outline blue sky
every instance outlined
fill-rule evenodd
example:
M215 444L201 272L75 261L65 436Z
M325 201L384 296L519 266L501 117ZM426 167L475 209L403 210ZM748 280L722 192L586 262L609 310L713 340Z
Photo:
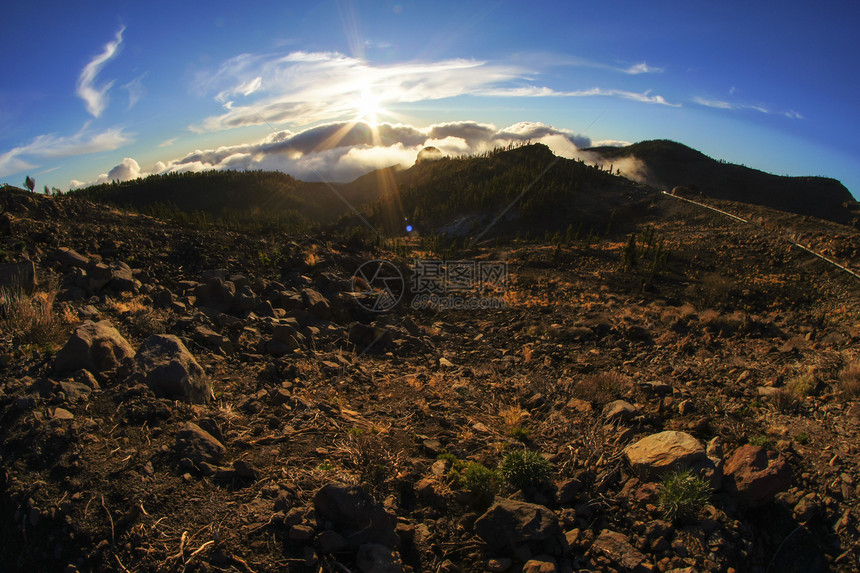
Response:
M19 185L30 174L38 185L60 188L162 172L216 168L280 169L304 179L348 180L372 168L394 163L409 165L422 145L434 144L447 153L472 153L512 141L543 141L565 157L581 155L576 147L668 137L715 157L780 174L833 176L855 193L860 189L860 152L857 104L860 7L844 2L487 2L246 2L214 0L206 4L178 2L18 2L3 9L4 56L0 62L0 180ZM383 128L349 131L357 119Z

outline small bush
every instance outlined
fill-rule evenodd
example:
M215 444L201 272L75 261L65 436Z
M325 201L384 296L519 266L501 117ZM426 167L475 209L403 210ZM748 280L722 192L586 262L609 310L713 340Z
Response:
M475 496L480 507L488 507L493 501L498 490L498 474L494 471L476 462L458 462L459 469L454 470L452 474L455 478L459 486L468 491Z
M810 373L804 373L793 378L786 384L786 388L798 396L802 397L811 396L816 392L817 384L814 374Z
M606 404L616 399L629 384L629 381L621 375L613 372L605 372L588 375L574 385L572 389L572 393L574 397L596 403L601 406Z
M695 476L688 470L681 470L670 473L665 477L660 485L658 496L658 506L664 517L670 521L680 519L695 517L701 510L712 494L708 481L704 478Z
M784 413L790 413L795 411L799 404L799 398L791 391L783 388L779 388L772 394L769 399L772 406L777 412Z
M772 447L772 440L765 435L754 435L747 440L750 445L761 447L766 449Z
M860 362L854 361L844 367L839 376L839 388L844 399L848 400L852 400L860 398Z
M523 449L511 452L504 458L499 467L499 472L503 480L515 489L525 489L532 486L538 486L545 483L552 471L552 464L537 452Z
M795 437L796 442L801 445L805 445L809 444L811 440L809 434L806 432L799 432Z

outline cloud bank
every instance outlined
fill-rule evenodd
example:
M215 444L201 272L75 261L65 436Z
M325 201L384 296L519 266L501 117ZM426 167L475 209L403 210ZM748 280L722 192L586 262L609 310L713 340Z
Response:
M385 123L374 126L364 122L333 122L298 132L280 131L258 142L206 150L197 150L180 158L158 162L144 171L133 158L126 158L118 165L92 182L72 181L72 188L117 180L124 181L153 174L215 170L278 170L305 181L348 182L372 170L396 165L405 168L413 165L420 150L427 146L435 146L445 155L455 156L476 154L511 144L543 143L560 157L581 159L592 164L601 162L599 157L582 149L593 145L591 139L583 135L537 122L521 122L502 128L486 123L463 121L436 124L423 128L402 124ZM634 179L643 166L630 162L617 162L614 167ZM600 145L622 145L628 142L602 141Z

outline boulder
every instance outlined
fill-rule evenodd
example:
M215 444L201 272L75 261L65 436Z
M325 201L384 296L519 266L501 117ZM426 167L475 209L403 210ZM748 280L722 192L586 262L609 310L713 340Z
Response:
M723 488L749 507L757 507L765 504L772 500L774 495L791 487L791 469L782 455L758 446L747 444L739 448L726 460L724 468L725 477Z
M30 260L16 263L0 265L0 290L15 291L20 291L30 295L34 291L37 285L35 264Z
M321 319L328 319L331 315L331 307L329 301L320 293L313 289L304 289L301 294L303 303L306 309L314 316Z
M607 422L618 422L625 423L629 422L639 414L638 409L633 405L623 400L616 400L606 405L603 410L603 414Z
M373 502L371 498L361 487L332 482L319 489L314 496L314 506L322 520L330 522L334 530L349 541L350 546L356 548L366 544L379 544L391 549L398 545L399 539L395 532L395 518L387 513L382 505Z
M106 320L98 322L87 320L78 327L61 350L57 353L54 366L56 372L60 373L85 369L96 374L115 369L126 359L135 358L135 353L128 341Z
M125 262L112 262L109 266L111 273L111 278L107 286L112 289L118 292L131 292L135 291L137 286L134 279L132 270Z
M176 448L178 456L190 459L198 468L201 463L216 464L226 455L226 449L224 445L209 433L193 422L187 422L176 436Z
M558 518L553 512L544 506L508 499L497 499L489 509L475 521L474 531L488 546L490 552L506 549L512 549L526 543L539 542L554 546L563 533Z
M60 247L54 254L54 258L57 259L64 268L79 268L83 269L87 267L90 262L88 258L81 255L72 249L64 247Z
M235 294L235 287L232 283L217 276L214 276L207 279L205 283L197 287L195 292L199 306L207 307L215 310L219 312L227 312L232 306Z
M682 469L699 470L714 470L714 464L707 456L705 449L699 441L691 435L681 431L666 431L648 436L630 445L624 449L624 454L636 475L644 481L653 481L669 471Z
M176 335L150 335L139 350L136 357L136 365L144 377L144 381L157 396L178 398L195 403L208 403L213 396L212 389L203 369Z
M621 565L625 571L649 571L652 569L646 565L646 557L631 545L628 537L623 534L609 530L603 530L592 544L591 551L600 553L614 563Z

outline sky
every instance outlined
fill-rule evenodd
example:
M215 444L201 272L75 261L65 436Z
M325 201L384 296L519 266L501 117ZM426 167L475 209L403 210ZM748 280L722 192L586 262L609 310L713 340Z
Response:
M94 183L170 172L215 169L278 169L304 180L348 181L379 166L411 165L422 146L433 145L450 155L470 154L521 141L543 142L564 157L584 156L580 150L592 145L619 145L650 139L673 139L720 159L782 175L818 175L839 178L856 196L860 194L860 115L857 108L860 4L826 0L817 2L559 1L356 2L323 0L312 2L211 0L207 3L106 1L78 2L15 2L5 7L0 27L4 41L0 72L0 181L20 186L29 174L37 184L66 190Z

